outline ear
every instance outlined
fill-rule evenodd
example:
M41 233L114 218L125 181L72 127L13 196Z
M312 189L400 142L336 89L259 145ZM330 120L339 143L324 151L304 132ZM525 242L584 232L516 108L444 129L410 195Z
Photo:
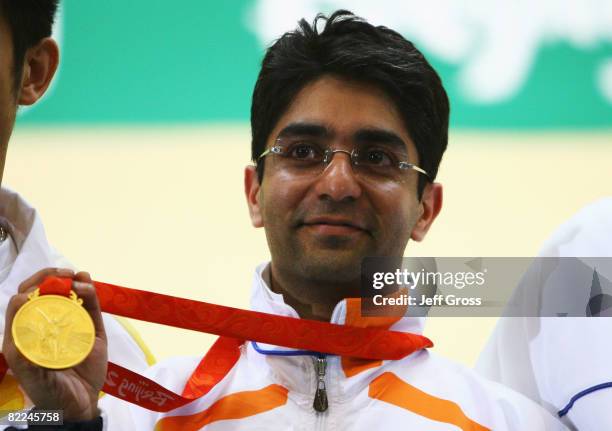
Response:
M22 105L31 105L41 98L47 89L57 69L59 58L59 49L55 41L48 37L43 39L36 45L28 49L25 54L22 78L18 102Z
M429 229L438 215L442 207L443 197L443 186L439 183L427 183L424 189L422 198L420 204L422 208L422 212L413 229L411 234L411 238L416 241L422 241L425 237Z
M252 165L248 165L245 169L244 178L244 186L247 203L251 220L253 226L258 228L263 226L263 218L261 213L260 198L260 184L257 176L256 167Z

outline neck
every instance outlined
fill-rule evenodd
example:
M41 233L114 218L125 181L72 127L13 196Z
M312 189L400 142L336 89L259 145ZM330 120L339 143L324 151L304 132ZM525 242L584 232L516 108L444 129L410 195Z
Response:
M356 296L355 292L359 292L359 281L347 283L337 282L332 283L306 279L289 274L277 270L273 264L270 267L270 287L273 292L283 295L284 302L294 308L301 318L311 320L330 321L334 309L338 302L348 297Z

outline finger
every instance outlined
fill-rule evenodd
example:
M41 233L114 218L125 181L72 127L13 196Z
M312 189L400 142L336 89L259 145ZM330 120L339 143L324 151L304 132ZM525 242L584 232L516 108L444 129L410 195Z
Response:
M91 277L89 273L85 271L80 271L74 275L73 280L86 283L92 283L92 281Z
M42 282L46 277L50 276L63 277L67 277L72 278L75 272L70 269L64 268L46 268L37 272L27 279L22 282L19 286L18 291L19 293L23 293L31 290Z
M101 312L95 288L91 282L73 281L73 289L79 298L83 299L83 306L88 312L92 318L97 336L106 340L106 336Z

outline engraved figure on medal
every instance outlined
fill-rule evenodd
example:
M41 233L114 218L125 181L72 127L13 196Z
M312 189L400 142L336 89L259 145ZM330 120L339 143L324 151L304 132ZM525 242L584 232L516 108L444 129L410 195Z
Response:
M21 353L30 361L40 366L53 369L69 368L78 364L86 358L93 347L95 340L95 331L93 323L87 311L81 306L82 300L72 291L69 298L57 295L46 295L40 296L37 290L29 295L29 301L20 308L15 317L12 328L15 344Z

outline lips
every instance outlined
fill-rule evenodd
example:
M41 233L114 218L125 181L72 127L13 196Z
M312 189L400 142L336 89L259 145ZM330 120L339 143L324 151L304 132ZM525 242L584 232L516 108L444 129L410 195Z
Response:
M346 218L330 217L313 217L305 220L301 225L315 228L323 233L336 234L340 234L349 233L357 231L368 232L368 230L362 222Z

